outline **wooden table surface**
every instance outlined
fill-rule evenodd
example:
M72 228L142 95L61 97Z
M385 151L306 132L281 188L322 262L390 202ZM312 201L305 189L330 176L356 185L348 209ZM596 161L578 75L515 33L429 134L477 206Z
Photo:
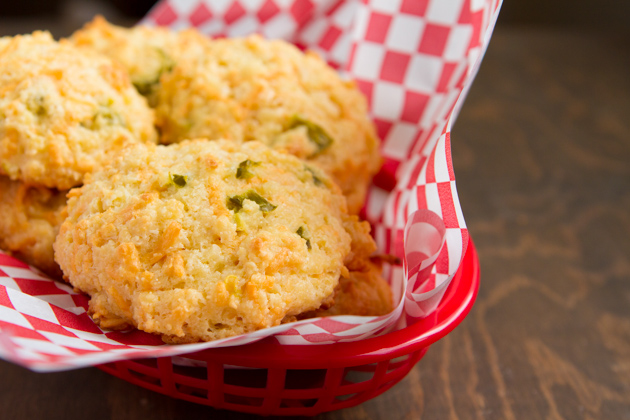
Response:
M630 419L630 76L630 50L627 38L556 31L504 28L499 25L479 74L452 134L454 163L463 210L481 258L482 283L477 303L466 320L451 334L433 346L411 373L389 392L357 407L321 415L318 419ZM169 398L121 381L94 368L60 373L40 374L0 361L0 419L167 419L184 418L245 419L251 416L221 411Z

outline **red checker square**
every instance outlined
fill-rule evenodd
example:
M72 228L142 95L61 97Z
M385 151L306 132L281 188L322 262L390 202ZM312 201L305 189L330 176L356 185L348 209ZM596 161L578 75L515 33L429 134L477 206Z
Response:
M258 20L262 23L264 23L275 16L280 10L280 9L276 4L274 0L267 0L259 10L256 14Z
M85 313L78 315L53 305L50 306L60 324L65 327L87 332L97 334L102 334L101 330L94 323L87 313Z
M323 318L323 319L316 321L314 324L330 333L334 333L346 331L355 327L354 325L349 324L332 320L328 318Z
M211 18L212 18L212 14L210 10L205 6L202 2L191 14L189 17L189 20L193 26L199 26Z
M434 289L435 287L435 275L432 274L420 284L418 285L413 289L414 293L425 293L430 291Z
M435 171L435 149L428 159L425 174L426 172L426 183L434 183L436 182Z
M65 329L60 325L44 320L26 314L22 314L36 330L41 331L45 331L67 336L72 337L77 337L76 335L70 332Z
M428 23L424 29L421 42L418 48L419 52L436 56L442 56L449 36L450 28L446 26Z
M418 177L424 165L425 160L426 162L426 157L422 156L420 160L417 162L412 170L408 180L408 184L407 187L408 189L412 189L415 185L417 183ZM425 207L418 207L421 208L427 208ZM424 195L424 191L423 189L423 193ZM419 201L418 204L420 203Z
M80 294L78 295L71 295L74 303L76 307L81 307L87 311L89 306L89 298L85 295Z
M481 44L481 32L483 20L483 10L477 12L471 13L470 20L471 25L473 29L473 32L470 39L469 49L477 46Z
M463 88L464 84L464 83L467 79L468 76L467 71L463 71L459 79L455 84L455 87L460 89ZM468 68L469 67L465 68L468 69Z
M304 52L305 51L308 49L308 45L300 42L299 41L294 43L295 47L296 47L302 51Z
M71 347L66 347L67 349L71 351L75 354L77 355L92 354L100 351L98 350L80 349L81 348Z
M389 191L393 190L396 185L396 173L400 163L399 161L388 158L385 158L381 169L374 178L373 181L374 185L384 190Z
M424 209L428 207L428 205L426 195L426 187L423 185L421 185L416 187L416 201L418 208Z
M400 84L403 82L410 59L410 55L406 54L389 51L385 54L380 74L380 79Z
M393 254L395 251L393 248L392 243L392 230L391 228L387 228L386 227L384 236L385 238L385 252L388 252Z
M371 108L372 97L374 84L370 82L362 80L355 80L357 87L363 94L366 98L368 103L368 108Z
M456 63L444 63L442 68L442 72L436 88L436 92L447 92L449 88L449 82L450 82L457 65Z
M115 345L115 344L106 343L95 341L89 340L85 340L89 343L101 349L102 350L112 350L124 348L128 348L128 346L120 344Z
M20 288L21 291L31 296L50 295L68 294L68 293L58 288L53 281L34 280L14 278L15 281Z
M245 15L246 11L241 4L236 0L227 10L224 16L224 21L229 25L236 21Z
M375 118L374 117L373 121L376 127L379 138L384 139L385 139L387 135L391 129L393 125L393 122Z
M401 119L404 121L412 123L418 123L425 109L430 97L425 94L408 91L405 93L405 97Z
M442 218L444 222L446 228L458 228L459 224L453 200L452 194L451 183L449 182L441 182L437 183L438 191L442 212Z
M36 331L32 329L0 320L0 330L7 332L14 337L27 338L40 340L49 342L49 340L45 337Z
M425 16L429 0L403 0L399 10L403 13L410 14L418 16Z
M461 10L460 15L458 19L458 23L462 24L469 23L471 19L471 7L470 0L465 0Z
M469 233L467 228L461 228L462 240L463 243L466 244L463 250L463 253L465 256L466 252L470 238L469 237Z
M326 50L330 50L339 37L343 33L340 29L332 25L326 32L319 42L318 44L322 49Z
M451 145L450 136L450 132L445 133L446 158L447 156L447 167L449 175L449 179L452 181L455 181L455 176L453 166L452 158ZM463 242L466 243L468 242Z
M436 269L437 273L446 274L448 274L449 266L449 264L448 247L444 246L441 251L436 262Z
M1 286L0 287L0 305L6 307L14 309L14 307L7 293L6 288L7 287Z
M290 13L299 25L303 24L310 19L312 13L314 9L314 6L311 0L295 0L290 8Z
M175 12L167 2L163 2L154 11L151 16L156 23L158 25L162 26L166 26L172 23L177 19L177 15Z
M288 330L277 334L275 335L290 336L300 335L300 333L294 328L292 328Z
M374 42L379 43L384 43L392 20L392 16L375 12L371 14L366 31L365 40Z
M0 253L0 266L16 267L23 268L28 268L27 264L22 262L11 256L4 254Z

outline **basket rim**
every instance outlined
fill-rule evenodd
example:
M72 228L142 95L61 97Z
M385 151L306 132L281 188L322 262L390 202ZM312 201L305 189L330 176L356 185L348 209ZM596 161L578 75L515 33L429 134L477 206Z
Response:
M478 255L472 239L469 239L466 253L440 304L434 313L410 326L384 335L353 342L342 342L318 345L291 345L281 344L272 336L259 341L241 346L214 348L178 356L197 361L218 363L243 367L258 368L325 369L333 367L344 367L368 364L404 356L428 346L442 338L455 328L469 313L477 297L480 278L480 269Z

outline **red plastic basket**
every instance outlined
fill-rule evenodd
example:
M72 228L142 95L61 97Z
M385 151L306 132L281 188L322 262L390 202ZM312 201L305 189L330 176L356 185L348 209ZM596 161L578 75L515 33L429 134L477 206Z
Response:
M307 346L293 346L281 345L272 338L242 346L212 349L186 355L185 358L206 363L207 367L186 367L174 364L171 357L121 361L97 366L104 371L132 383L169 396L218 408L265 415L300 415L311 416L324 412L355 406L384 392L400 381L425 354L429 346L453 330L468 314L476 298L480 278L478 256L471 240L463 261L437 310L430 316L409 327L381 336L355 342Z

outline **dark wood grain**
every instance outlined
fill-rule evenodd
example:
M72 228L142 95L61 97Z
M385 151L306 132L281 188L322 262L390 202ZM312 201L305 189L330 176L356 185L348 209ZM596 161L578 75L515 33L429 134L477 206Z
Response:
M482 283L479 298L469 317L451 335L439 342L402 382L380 397L356 407L319 416L323 420L396 419L630 419L630 76L630 52L623 37L520 29L506 29L499 27L452 136L455 167L463 210L482 262ZM0 417L10 419L165 419L186 418L245 419L251 416L220 411L171 399L129 384L92 369L40 375L0 361Z

